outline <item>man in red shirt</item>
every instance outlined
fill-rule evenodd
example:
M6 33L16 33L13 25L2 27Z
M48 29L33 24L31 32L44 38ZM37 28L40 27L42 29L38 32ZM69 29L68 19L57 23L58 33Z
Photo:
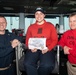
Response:
M63 51L64 49L64 54L67 54L68 56L67 67L68 71L68 75L76 75L76 13L72 13L69 17L69 22L70 30L66 31L63 35L58 43L61 47L62 45Z
M42 8L38 7L35 12L35 16L36 22L35 23L30 25L28 28L26 36L26 46L29 48L29 39L32 38L40 38L38 39L43 38L47 39L46 40L45 45L46 43L46 47L44 50L43 48L41 49L36 48L38 47L32 48L28 50L27 51L25 57L24 64L27 75L49 75L52 70L54 69L55 63L55 56L53 50L54 47L56 46L58 39L55 27L54 26L52 23L47 22L44 20L45 14L44 10ZM40 62L38 66L37 68L37 64L38 60ZM43 41L39 41L38 44L41 43L39 42L43 43L41 42ZM36 45L37 45L37 44L33 44Z

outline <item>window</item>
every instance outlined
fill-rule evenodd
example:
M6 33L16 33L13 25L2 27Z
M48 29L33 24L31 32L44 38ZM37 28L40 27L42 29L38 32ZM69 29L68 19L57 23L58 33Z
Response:
M68 17L64 17L64 31L66 31L71 28L69 26L69 21Z
M14 29L18 29L19 27L19 17L5 17L7 21L7 28L5 29L8 29L11 33L12 29L16 28Z

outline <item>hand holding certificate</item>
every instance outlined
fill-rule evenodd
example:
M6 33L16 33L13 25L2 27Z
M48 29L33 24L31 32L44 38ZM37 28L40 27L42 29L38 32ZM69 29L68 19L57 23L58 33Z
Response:
M29 49L36 49L34 48L38 49L43 50L47 49L46 44L46 38L30 38L28 42L28 45Z

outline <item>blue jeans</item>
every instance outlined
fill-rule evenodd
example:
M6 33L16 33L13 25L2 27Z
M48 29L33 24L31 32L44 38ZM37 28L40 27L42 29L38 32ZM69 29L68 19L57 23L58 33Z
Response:
M44 54L43 55L39 49L38 51L33 53L29 50L28 50L25 55L24 63L24 67L27 74L28 75L50 75L51 71L54 69L55 63L55 55L53 51L50 51ZM39 65L38 63L39 60Z

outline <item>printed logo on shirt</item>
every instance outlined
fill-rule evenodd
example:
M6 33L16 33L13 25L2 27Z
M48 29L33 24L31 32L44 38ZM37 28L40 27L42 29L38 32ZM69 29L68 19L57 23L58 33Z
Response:
M39 28L37 33L40 34L42 34L42 28Z
M73 36L69 36L66 38L70 40L69 43L71 45L75 45L75 42L76 38Z

